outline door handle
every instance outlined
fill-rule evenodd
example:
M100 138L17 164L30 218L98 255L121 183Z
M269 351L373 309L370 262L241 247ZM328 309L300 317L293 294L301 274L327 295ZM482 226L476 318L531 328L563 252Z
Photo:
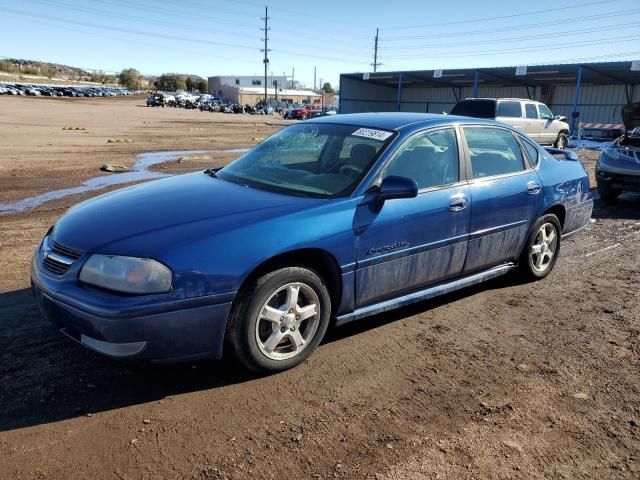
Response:
M452 211L457 212L465 209L468 205L468 199L463 195L456 195L451 198L449 204L449 209Z
M541 187L537 182L531 181L527 183L527 190L530 195L535 195L541 192Z

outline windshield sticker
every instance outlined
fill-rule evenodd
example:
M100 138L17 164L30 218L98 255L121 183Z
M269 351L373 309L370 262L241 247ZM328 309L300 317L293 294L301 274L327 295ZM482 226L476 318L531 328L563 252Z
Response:
M382 130L378 130L366 128L360 128L351 134L354 136L357 136L369 138L381 141L384 141L392 135L392 132Z

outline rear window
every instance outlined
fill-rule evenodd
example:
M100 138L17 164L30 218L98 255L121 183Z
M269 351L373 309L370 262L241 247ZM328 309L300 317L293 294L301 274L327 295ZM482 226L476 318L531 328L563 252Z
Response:
M495 100L464 100L456 103L456 104L451 111L450 114L455 115L466 116L478 118L494 118L496 113L496 104Z
M513 117L520 118L522 115L521 105L520 102L504 101L498 103L497 112L496 116L501 117Z

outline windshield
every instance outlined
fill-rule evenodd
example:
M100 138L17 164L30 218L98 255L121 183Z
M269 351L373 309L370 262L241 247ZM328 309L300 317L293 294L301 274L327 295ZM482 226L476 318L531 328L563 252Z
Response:
M322 198L338 197L350 195L355 187L366 174L384 148L391 140L394 134L389 131L348 125L306 122L287 127L273 135L218 172L217 176L221 179L276 192L288 194Z

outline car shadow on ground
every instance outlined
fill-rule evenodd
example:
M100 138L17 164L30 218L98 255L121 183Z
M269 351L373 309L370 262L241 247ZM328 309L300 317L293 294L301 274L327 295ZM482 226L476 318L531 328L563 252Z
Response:
M623 192L614 202L605 202L599 198L596 198L593 211L592 218L597 219L640 219L640 193Z
M0 380L3 386L0 392L0 432L58 421L162 399L168 396L220 387L255 380L256 375L245 370L232 359L174 364L154 364L149 362L113 360L88 350L66 338L41 316L29 288L0 294ZM497 289L516 285L520 282L515 275L508 275L480 285L378 315L338 328L331 328L323 344L334 342L397 321L487 289Z

